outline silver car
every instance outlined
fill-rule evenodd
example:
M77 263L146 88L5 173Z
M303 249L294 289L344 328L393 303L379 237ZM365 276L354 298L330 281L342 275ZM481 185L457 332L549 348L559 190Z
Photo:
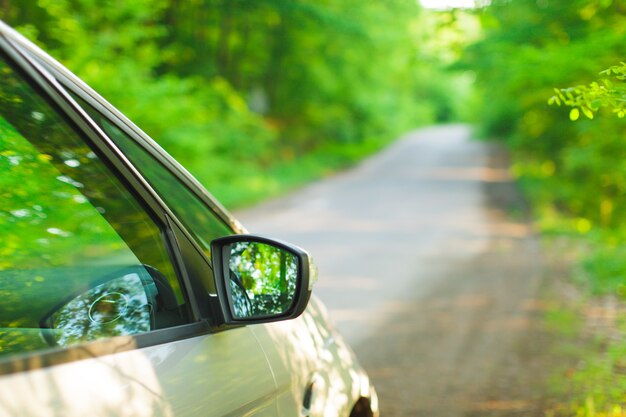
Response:
M378 416L378 403L374 389L349 348L330 325L324 307L311 293L317 272L308 253L287 243L250 234L183 168L142 131L64 67L0 21L0 416L21 417L72 416L168 416Z

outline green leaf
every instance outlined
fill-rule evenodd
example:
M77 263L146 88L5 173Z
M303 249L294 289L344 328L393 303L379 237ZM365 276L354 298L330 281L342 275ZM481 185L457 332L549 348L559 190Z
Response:
M593 119L594 115L592 111L589 108L585 107L581 107L581 109L583 113L587 118L592 119ZM570 113L570 117L571 119L571 115Z
M575 121L579 119L580 113L578 109L579 108L573 108L570 112L569 114L570 120Z

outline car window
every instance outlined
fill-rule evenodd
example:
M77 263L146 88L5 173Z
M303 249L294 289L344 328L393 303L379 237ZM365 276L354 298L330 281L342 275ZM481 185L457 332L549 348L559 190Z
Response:
M184 299L167 252L162 232L153 220L76 131L0 57L0 243L0 355L30 351L51 346L62 346L112 336L134 334L187 322Z
M232 230L186 186L168 169L130 137L83 100L77 97L78 101L90 115L119 147L152 186L196 240L210 260L210 243L213 239L232 234Z

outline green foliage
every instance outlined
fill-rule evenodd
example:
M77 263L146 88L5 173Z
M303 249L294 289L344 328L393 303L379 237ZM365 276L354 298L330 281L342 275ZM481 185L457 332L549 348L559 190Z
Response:
M570 112L570 118L573 122L578 119L581 111L588 119L593 119L595 113L602 107L607 107L615 113L619 118L623 118L626 114L626 63L622 62L620 65L611 67L600 73L607 77L591 83L587 86L583 85L561 89L555 89L556 94L548 100L548 104L554 104L559 105L563 104L572 108Z
M614 246L604 245L600 244L598 248L585 258L582 264L584 272L584 283L589 286L592 293L596 295L617 294L626 299L626 264L624 260L626 257L626 246L622 245Z
M328 0L319 1L307 0L142 0L129 2L85 0L43 0L36 2L4 1L0 17L39 43L126 114L191 171L227 205L245 203L283 189L284 179L272 176L276 166L297 165L301 159L315 154L330 162L328 167L336 169L335 159L343 159L342 167L352 159L342 157L344 147L370 149L373 140L379 147L406 130L425 123L455 119L460 107L456 98L467 83L441 70L449 63L422 39L437 39L438 30L424 24L429 19L412 0L391 0L384 3Z
M601 343L588 346L589 340L582 340L581 332L588 331L590 319L585 308L587 302L614 301L625 294L626 274L626 225L626 125L621 118L624 112L624 64L610 67L626 57L626 1L619 0L493 0L491 6L479 14L484 30L484 37L467 49L462 64L476 73L481 102L476 112L483 135L501 138L512 151L515 162L512 170L530 198L541 229L572 240L583 240L585 250L576 255L579 262L578 286L585 297L585 306L576 306L574 315L561 311L550 313L549 322L562 330L570 348L584 346L571 354L579 363L577 367L557 376L552 385L561 387L567 400L545 415L608 416L622 415L626 380L623 376L626 343L610 334L601 334ZM624 332L624 322L608 324L608 332ZM619 117L593 117L604 113L614 114ZM600 68L609 68L594 82ZM570 85L575 87L553 90L558 85Z
M292 254L278 247L256 242L240 242L231 246L230 251L229 268L233 273L230 282L234 309L236 316L241 317L262 316L270 314L281 314L285 312L291 307L295 295L298 271L298 259Z
M483 96L478 112L483 135L502 138L514 151L518 169L516 173L540 189L533 193L541 196L539 211L553 212L575 219L584 219L594 228L602 227L617 228L626 221L626 173L624 163L626 149L623 145L626 126L619 118L603 118L587 119L603 106L594 97L588 105L578 103L571 117L586 115L585 119L574 124L570 122L565 111L548 107L545 99L553 93L555 85L579 85L597 75L597 68L608 67L626 57L626 45L623 41L626 18L626 4L625 0L567 1L497 0L480 15L485 31L483 38L467 49L463 64L477 74L477 85ZM614 89L619 89L620 67L614 67L606 75ZM574 91L558 90L564 95L553 98L554 103L577 99ZM550 167L546 171L537 167Z
M557 339L553 347L553 353L566 360L561 364L562 369L552 375L550 383L550 394L551 404L544 414L548 416L615 417L624 415L624 392L626 392L625 356L626 352L626 341L621 337L626 329L626 322L620 312L624 310L611 295L591 296L587 293L580 293L572 296L559 298L547 311L547 324L552 331L556 331Z

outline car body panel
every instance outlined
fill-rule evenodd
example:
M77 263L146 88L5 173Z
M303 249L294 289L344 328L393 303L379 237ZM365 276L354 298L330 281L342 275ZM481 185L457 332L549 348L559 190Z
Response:
M223 332L200 336L169 343L81 360L0 376L0 417L86 416L156 416L175 417L245 415L276 416L275 383L267 360L255 337L247 326ZM135 343L131 337L120 337L116 343L127 348Z
M300 413L313 417L333 417L348 416L358 398L366 398L371 400L373 415L378 415L378 403L376 394L370 383L368 376L357 361L355 356L343 339L330 322L325 307L316 297L312 297L306 312L296 319L251 327L268 357L272 367L278 390L278 407L281 415L288 416ZM309 390L308 407L304 407L306 390Z

